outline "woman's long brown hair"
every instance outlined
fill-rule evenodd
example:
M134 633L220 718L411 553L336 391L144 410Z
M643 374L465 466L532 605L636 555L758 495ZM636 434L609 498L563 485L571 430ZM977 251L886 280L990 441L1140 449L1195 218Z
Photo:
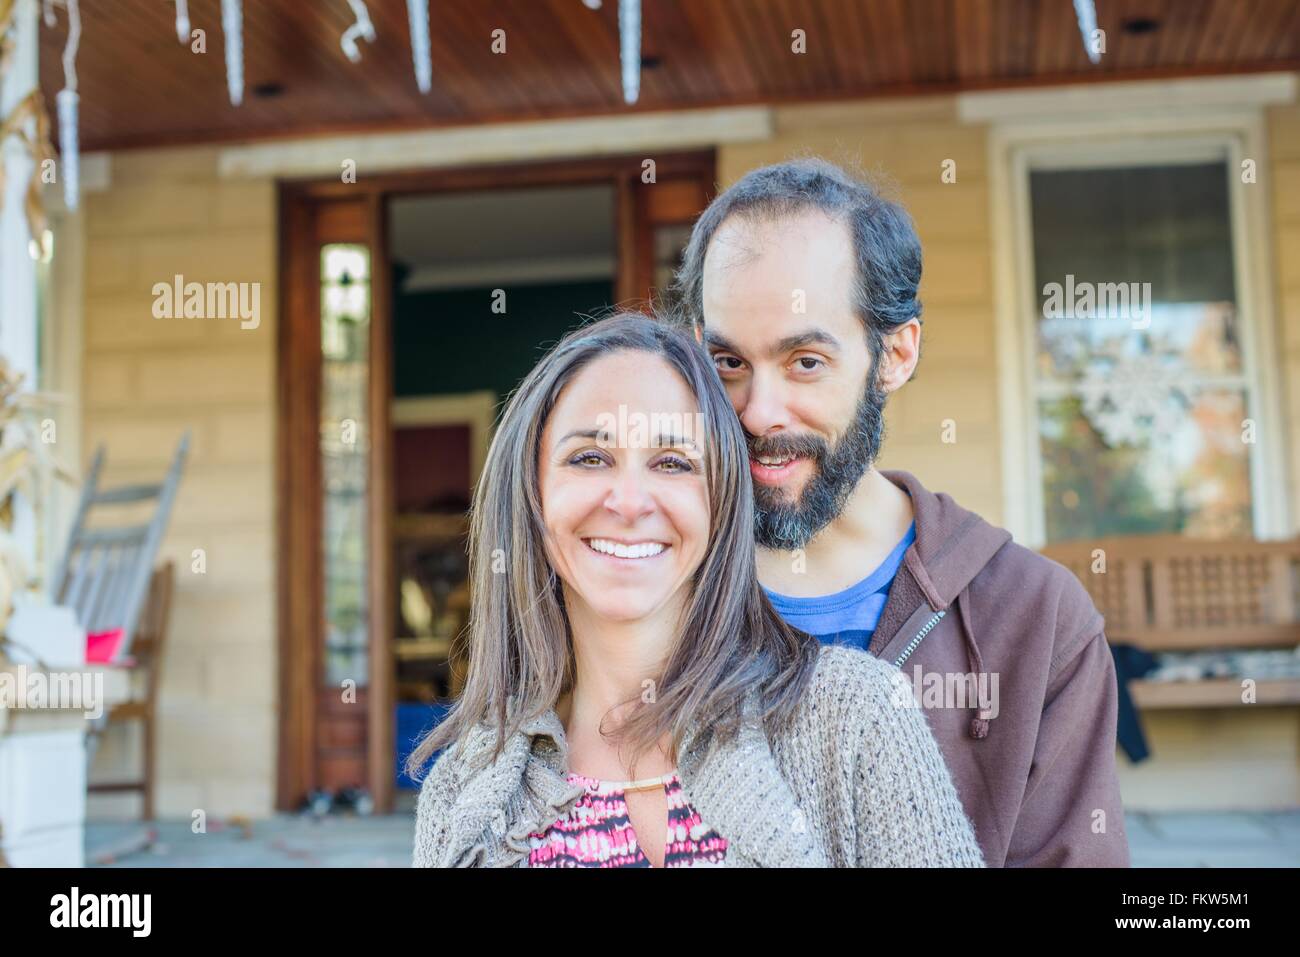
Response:
M820 644L784 622L772 607L757 580L752 522L753 503L746 439L706 350L678 325L625 311L571 332L535 366L509 399L474 494L469 535L469 569L472 603L469 625L458 640L468 642L465 688L442 722L424 737L407 760L407 773L417 780L429 758L479 724L498 730L496 753L522 724L553 707L574 680L573 649L558 578L546 555L539 488L539 450L544 427L561 392L593 359L631 350L661 357L679 373L700 404L711 531L703 561L691 580L677 639L655 684L654 702L631 703L612 736L635 757L655 747L668 733L676 754L690 722L698 721L724 737L735 731L746 695L758 691L759 717L769 730L788 721L816 663Z

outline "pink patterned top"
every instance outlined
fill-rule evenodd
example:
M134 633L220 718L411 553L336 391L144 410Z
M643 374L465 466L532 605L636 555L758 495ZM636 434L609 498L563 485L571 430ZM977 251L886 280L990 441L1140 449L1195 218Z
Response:
M528 867L651 867L650 861L639 846L628 813L623 789L634 782L609 782L569 772L567 779L570 783L583 785L588 792L577 798L569 812L545 830L530 835ZM658 779L663 782L667 798L668 811L664 867L715 866L723 862L728 841L701 821L700 816L685 799L678 774L674 770Z

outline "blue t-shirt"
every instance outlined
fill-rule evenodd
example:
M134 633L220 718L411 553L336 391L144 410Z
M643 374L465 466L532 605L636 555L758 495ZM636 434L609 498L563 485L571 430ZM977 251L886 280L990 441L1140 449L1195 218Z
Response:
M765 592L777 611L789 624L818 638L825 644L843 644L866 650L885 606L889 590L906 551L915 540L915 525L913 521L903 538L879 566L866 578L844 590L829 595L805 598L782 595L765 588Z

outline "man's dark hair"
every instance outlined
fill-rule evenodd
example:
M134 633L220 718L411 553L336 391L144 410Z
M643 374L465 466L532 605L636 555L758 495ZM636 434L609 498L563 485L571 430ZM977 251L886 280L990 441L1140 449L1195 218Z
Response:
M762 167L749 172L714 199L695 224L674 284L677 308L693 327L703 328L703 271L706 252L719 226L733 214L771 220L816 208L847 224L853 239L856 259L855 310L863 322L874 367L883 347L883 337L910 319L921 317L921 304L917 296L922 270L921 246L911 219L900 205L884 197L874 185L853 177L840 167L821 159L805 158Z

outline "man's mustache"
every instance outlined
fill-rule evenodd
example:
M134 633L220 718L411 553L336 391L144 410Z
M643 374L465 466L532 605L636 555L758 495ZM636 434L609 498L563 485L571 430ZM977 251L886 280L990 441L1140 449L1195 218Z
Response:
M750 457L783 458L799 457L820 460L828 454L829 449L824 440L809 434L795 435L778 433L773 435L747 438Z

